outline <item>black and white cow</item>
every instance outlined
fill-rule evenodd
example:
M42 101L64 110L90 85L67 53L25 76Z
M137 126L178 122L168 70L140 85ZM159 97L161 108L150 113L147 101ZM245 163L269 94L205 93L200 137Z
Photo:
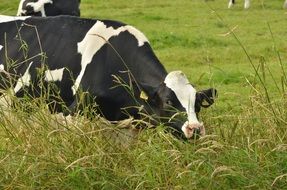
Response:
M173 132L178 136L188 139L192 137L194 133L203 135L205 132L203 124L199 120L197 115L202 107L208 107L213 104L216 93L215 88L197 92L189 82L186 76L180 71L167 72L154 53L145 35L134 27L119 22L107 20L94 20L68 16L46 17L18 17L0 16L0 89L11 87L18 98L28 94L33 97L39 97L43 91L48 89L49 84L56 86L55 91L46 99L50 106L52 101L59 103L52 107L53 111L63 111L66 105L68 112L73 112L81 108L78 96L79 92L85 92L89 100L86 105L92 105L103 116L109 120L121 120L130 117L141 119L143 113L151 114L157 119L174 129ZM60 96L61 101L56 97L54 93ZM60 102L64 101L64 107Z
M21 0L19 4L17 15L18 16L41 16L43 17L48 16L65 15L80 16L80 10L79 8L80 4L80 0Z
M244 8L247 9L250 7L250 0L245 0L244 3ZM229 8L230 8L235 4L235 0L229 0L228 7ZM285 0L284 5L283 3L283 8L285 8L286 10L287 6L287 0Z

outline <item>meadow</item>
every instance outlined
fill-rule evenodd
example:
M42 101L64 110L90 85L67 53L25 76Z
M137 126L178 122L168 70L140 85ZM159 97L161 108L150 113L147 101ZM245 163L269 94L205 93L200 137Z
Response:
M80 17L118 20L132 25L141 30L148 38L156 54L168 71L182 70L198 90L213 87L218 90L219 96L213 106L201 112L201 119L205 124L207 136L187 142L180 141L164 131L164 126L159 126L155 129L141 130L135 138L115 138L115 134L121 133L119 124L112 124L99 117L89 120L79 116L70 121L57 118L49 113L44 105L30 102L33 107L32 113L26 113L24 109L0 109L0 189L287 189L287 43L285 38L287 34L287 11L282 9L283 0L253 0L250 9L243 11L243 2L239 2L231 9L227 9L227 0L155 0L151 1L127 0L108 1L100 0L82 0ZM15 15L17 11L18 0L0 0L0 14Z

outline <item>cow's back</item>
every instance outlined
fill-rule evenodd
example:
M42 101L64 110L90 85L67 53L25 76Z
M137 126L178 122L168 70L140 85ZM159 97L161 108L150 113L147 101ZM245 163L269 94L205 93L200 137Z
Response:
M3 47L0 53L0 64L4 64L5 71L16 77L12 84L7 84L6 80L1 81L1 87L3 88L8 86L13 87L17 96L23 96L23 85L17 88L20 79L28 72L31 76L31 80L33 84L29 86L28 94L40 95L34 92L41 91L40 87L34 84L39 84L39 71L42 71L46 83L53 82L59 88L61 98L63 99L67 106L72 103L78 90L88 91L93 97L97 97L104 110L112 105L115 109L117 114L121 108L134 105L134 101L131 101L130 93L123 88L113 88L118 85L113 77L120 77L123 83L128 83L132 81L133 85L145 78L146 73L151 74L148 80L154 83L152 77L160 76L161 81L166 72L153 53L144 35L133 27L124 24L117 21L84 19L70 16L58 16L56 17L33 17L7 22L0 23L0 43ZM111 113L110 119L118 118ZM54 74L61 75L56 77L48 77ZM153 65L151 67L147 66L148 62ZM5 78L6 76L2 71L1 75ZM130 69L133 74L129 74ZM137 79L133 78L135 76L139 77Z

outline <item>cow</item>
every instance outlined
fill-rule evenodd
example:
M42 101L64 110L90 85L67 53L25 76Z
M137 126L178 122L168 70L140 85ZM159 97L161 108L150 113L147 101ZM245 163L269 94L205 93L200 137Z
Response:
M24 96L34 98L40 97L44 91L50 90L46 100L52 112L64 112L67 116L77 113L87 107L111 121L119 121L128 118L142 119L155 125L163 122L176 137L188 139L205 134L205 129L203 123L199 121L198 114L202 107L206 108L212 105L217 95L217 89L211 88L206 90L198 91L191 85L186 75L181 71L172 71L168 73L154 53L146 36L134 27L117 21L87 19L62 15L53 17L22 17L0 16L0 74L1 78L0 89L12 89L15 96L20 98Z
M250 7L250 0L245 0L244 4L244 8L247 9ZM235 4L235 0L229 0L228 7L229 8L230 8ZM286 10L287 6L287 0L285 0L284 5L283 3L283 8L285 8Z
M40 16L44 17L48 16L65 15L80 16L80 10L79 8L80 4L80 0L29 0L21 0L19 4L18 9L17 16Z

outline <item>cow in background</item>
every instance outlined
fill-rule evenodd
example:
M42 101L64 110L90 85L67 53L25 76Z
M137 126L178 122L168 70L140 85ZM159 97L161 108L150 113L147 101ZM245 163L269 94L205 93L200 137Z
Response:
M244 4L244 8L247 9L250 7L250 0L245 0ZM230 8L235 4L235 0L229 0L228 7L229 8ZM285 8L286 10L287 6L287 0L285 0L284 5L283 3L283 8Z
M18 16L40 16L44 17L48 16L65 15L80 16L80 10L79 8L80 4L80 0L21 0L19 4L17 15Z

